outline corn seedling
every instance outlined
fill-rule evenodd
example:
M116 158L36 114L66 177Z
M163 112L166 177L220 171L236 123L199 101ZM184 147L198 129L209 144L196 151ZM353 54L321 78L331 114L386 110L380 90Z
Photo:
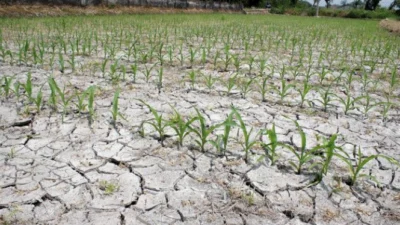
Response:
M312 86L311 85L310 86L308 81L304 81L303 83L303 87L301 88L296 89L299 94L301 99L300 106L302 109L304 106L304 102L309 101L306 98L307 94L312 90Z
M31 101L33 101L36 107L37 113L40 113L42 105L43 98L42 89L43 88L40 88L37 94L36 98L31 98Z
M89 120L92 121L95 114L94 109L94 98L96 86L90 86L86 91L86 92L88 95L88 106L89 116Z
M295 86L292 84L287 85L286 81L287 80L282 77L281 80L281 87L279 87L281 88L271 87L277 91L280 97L280 102L283 103L284 98L289 95L291 88L292 88Z
M165 129L170 125L168 122L163 119L163 115L158 113L157 111L145 102L143 100L139 99L139 101L143 104L149 109L153 116L153 119L143 121L139 129L142 129L142 134L144 137L144 127L142 127L146 124L148 124L154 128L158 134L161 145L164 146L165 133Z
M13 91L17 99L17 102L19 102L20 96L20 91L21 83L18 81L17 81L13 83L14 88Z
M147 66L145 63L145 71L144 76L145 74L145 79L146 83L148 83L151 77L151 73L156 64L155 64L151 66Z
M200 112L198 109L196 109L197 117L196 116L198 123L199 121L199 127L192 127L190 128L195 135L196 135L198 139L195 140L195 142L199 147L202 152L206 151L205 150L205 146L209 141L208 137L216 128L220 126L221 125L214 125L208 126L204 117Z
M33 97L32 96L32 90L33 92L31 77L31 73L28 73L27 75L27 79L25 84L22 84L22 86L24 90L29 102L31 102Z
M178 137L178 142L180 147L184 146L183 145L183 142L185 137L192 132L191 125L196 119L197 121L197 117L190 118L187 120L183 118L183 117L175 108L171 106L174 112L174 114L170 120L169 121L170 126L176 133Z
M158 72L158 81L156 87L157 85L157 89L159 94L161 93L161 89L163 88L163 68L161 67Z
M287 149L291 151L295 156L297 160L297 163L291 160L289 163L295 170L297 174L301 174L304 165L309 162L313 160L316 156L316 152L321 149L321 146L317 146L309 150L307 150L307 144L306 135L303 130L300 126L296 120L295 123L298 129L299 135L300 133L301 143L301 147L298 149L293 148L288 146Z
M323 91L319 90L318 92L320 96L321 99L316 99L314 100L322 104L324 113L325 112L327 112L328 107L333 105L330 103L334 100L330 97L334 95L333 94L330 90L330 86Z
M236 85L237 78L238 74L236 72L235 74L230 76L226 81L222 80L222 79L220 80L223 85L224 85L226 89L227 95L230 95L232 90Z
M121 90L117 89L114 94L113 100L112 103L112 108L111 112L112 116L112 123L115 127L116 126L117 118L119 117L125 120L126 120L124 116L119 112L119 97L120 91Z
M3 85L3 88L6 99L8 99L10 95L11 85L13 78L14 77L4 77L3 81L4 80L2 87Z
M228 143L229 138L232 127L237 126L237 124L234 120L234 112L231 112L227 117L223 123L220 125L224 127L224 132L222 135L218 135L217 139L216 140L211 142L219 151L221 154L225 156L226 154Z
M278 147L282 147L287 148L286 145L283 144L278 141L277 134L275 128L275 124L273 124L272 128L268 130L263 130L261 133L260 139L263 135L267 135L269 140L269 143L267 144L263 142L261 142L261 146L263 149L265 153L259 160L264 158L265 157L269 159L272 166L273 165L274 165L279 157L277 150Z
M190 71L188 75L190 84L190 90L194 90L195 89L196 77L196 73L193 69L192 71Z
M136 83L137 72L138 68L137 64L133 64L135 65L131 65L132 75L132 82L135 83Z
M255 78L250 78L246 79L241 79L240 82L240 89L242 97L243 98L245 99L248 93L252 91L252 87L251 86Z
M348 112L350 110L356 109L355 104L363 98L363 96L357 97L358 98L353 98L350 93L350 90L346 90L345 93L344 91L345 97L340 97L339 95L335 94L333 95L336 96L338 101L342 104L344 113L346 116Z
M342 154L336 153L334 155L343 161L347 166L350 173L350 177L347 183L350 186L354 186L359 179L365 177L367 177L373 180L378 183L378 182L374 176L367 174L361 173L365 168L366 164L367 164L372 160L379 158L383 158L385 159L392 164L393 164L399 167L400 165L398 161L391 157L379 154L376 155L364 156L361 151L361 149L359 146L357 154L354 151L355 163L353 166L353 161L349 155L345 152L341 150Z
M245 124L240 114L236 109L236 108L232 106L232 112L234 113L235 117L239 122L239 126L243 136L244 141L240 141L241 146L242 144L243 149L245 152L245 162L248 163L249 163L249 153L252 147L258 143L257 138L259 134L258 132L255 136L256 137L252 137L253 130L253 126L249 131Z
M203 78L205 82L206 87L209 89L210 92L214 86L214 85L218 79L217 79L211 76L213 75L209 74L208 76L204 75L203 74Z
M57 91L58 87L56 83L56 82L53 77L50 77L48 80L48 84L51 91L49 99L49 103L54 111L58 110L57 109Z
M75 92L75 96L77 100L77 101L78 102L74 103L77 108L77 109L80 115L82 113L86 110L87 105L84 101L88 93L83 91L84 92L79 93L78 91Z

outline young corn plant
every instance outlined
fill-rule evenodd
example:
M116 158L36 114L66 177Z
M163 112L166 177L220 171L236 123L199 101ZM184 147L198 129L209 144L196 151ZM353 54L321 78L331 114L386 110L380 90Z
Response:
M25 84L22 84L22 86L25 92L26 96L27 97L29 102L32 102L33 97L32 95L33 87L32 89L31 73L28 73L27 75L27 79Z
M366 95L361 97L360 100L364 99L362 106L363 107L360 107L362 112L363 112L364 117L366 117L368 116L368 112L377 106L383 103L379 102L375 102L373 101L367 91Z
M157 85L158 94L162 93L161 92L162 87L163 89L163 69L162 66L159 70L157 76L158 74L158 81L156 87Z
M275 124L273 124L272 128L268 130L263 130L261 133L260 140L261 140L263 135L267 135L269 140L269 143L267 144L261 141L261 146L265 152L265 153L260 159L264 158L265 157L269 159L271 165L274 165L279 157L277 150L278 147L288 148L287 146L282 143L278 141L277 134L275 128Z
M197 75L196 77L196 72L193 70L191 70L188 75L190 84L190 90L194 90L195 88L196 79Z
M147 66L145 63L145 71L144 76L145 74L145 79L146 83L148 83L151 77L151 73L156 64L155 64L151 66Z
M21 83L18 81L14 82L13 85L14 89L12 90L14 93L17 99L17 102L19 102L20 98L20 91Z
M378 182L375 177L368 174L365 174L361 173L362 171L369 162L375 159L379 158L383 158L385 159L392 164L398 166L396 167L400 167L400 165L398 161L391 157L383 155L380 154L367 156L367 157L362 154L360 147L358 149L357 155L354 151L353 155L355 156L355 164L353 164L353 160L351 158L346 152L342 151L341 150L342 154L338 153L333 154L343 161L347 166L350 173L350 175L349 179L346 183L350 186L354 186L359 179L365 177L369 178L378 183Z
M224 132L222 135L218 135L216 139L217 140L211 140L210 143L215 146L218 151L221 155L226 156L226 154L228 143L229 138L232 127L237 126L237 124L234 120L234 114L232 111L227 117L223 123L220 125L224 127Z
M7 100L9 98L10 94L12 80L15 78L12 77L4 77L3 81L4 80L2 87L3 85L4 94Z
M300 88L296 89L299 94L301 99L300 106L302 109L304 106L304 102L309 101L306 98L307 94L312 90L312 87L306 79L303 83L303 84L302 88Z
M88 93L84 91L83 90L80 94L78 91L75 91L75 94L74 94L77 100L75 104L75 101L74 104L77 108L79 114L83 113L86 110L87 104L84 102L86 97Z
M90 122L94 120L93 119L95 115L94 102L94 98L96 86L90 86L86 91L86 92L88 96L88 106L89 116L89 120Z
M240 142L240 143L242 146L245 153L245 162L248 163L249 163L249 153L252 147L258 143L257 136L258 138L259 133L256 134L255 137L252 137L253 130L253 126L249 131L245 124L240 114L235 107L232 106L232 111L239 123L240 130L242 131L243 139L245 140L241 141Z
M48 80L48 84L51 91L49 99L49 103L54 112L55 111L57 110L57 89L59 89L56 82L53 77L50 77Z
M153 115L153 119L143 121L140 127L142 135L144 136L144 125L147 124L151 126L155 129L158 134L158 139L163 147L164 145L164 141L166 137L165 134L165 130L170 124L169 122L163 119L163 115L158 113L156 110L144 101L140 99L138 99L141 103L145 105L151 112Z
M136 80L138 68L137 64L133 64L132 66L131 64L132 76L132 82L135 83L136 83Z
M254 78L244 78L239 81L240 85L240 89L242 97L242 98L246 99L247 94L252 91L252 87L251 86L253 82L256 79Z
M40 88L37 94L36 98L31 98L31 101L33 101L36 107L37 113L39 114L41 110L42 106L43 100L42 88Z
M214 125L208 126L204 117L200 112L198 109L196 109L197 117L196 116L198 123L199 121L199 127L192 127L190 128L193 133L197 136L198 139L195 140L195 142L203 153L205 150L205 146L209 141L208 137L214 130L220 126L218 123L218 125Z
M281 87L279 88L273 87L271 87L277 91L280 97L280 103L283 103L285 96L286 98L289 94L291 89L294 88L294 85L292 84L287 85L286 81L287 80L282 77L281 82Z
M345 97L340 97L339 95L335 94L333 95L336 96L337 100L342 104L344 113L346 116L347 114L349 112L347 111L356 109L355 104L363 98L365 97L363 96L362 96L354 98L351 95L350 90L346 90L345 93L344 91Z
M320 96L321 99L315 99L315 100L323 105L323 111L326 112L329 106L334 106L331 103L333 100L334 99L330 97L334 95L330 90L330 86L323 91L319 90L318 92Z
M236 85L237 79L238 74L236 72L235 74L230 76L226 81L221 79L220 82L224 85L227 90L227 95L230 95L231 93L231 92Z
M178 137L178 147L182 147L183 145L184 138L192 132L191 124L199 118L196 117L190 118L187 120L172 106L170 107L174 110L174 114L170 120L167 122L171 125L169 125L176 133Z
M112 117L112 123L115 127L116 126L117 120L118 116L119 117L125 120L126 120L124 116L120 113L119 108L119 97L120 91L121 90L117 89L114 94L113 100L112 103L112 107L111 111Z
M261 96L261 100L262 102L266 102L266 93L268 92L267 83L267 82L270 78L267 76L263 76L259 79L261 79L261 82L256 82L257 87L257 91Z
M209 91L211 91L213 88L215 84L218 79L214 78L211 74L207 75L209 76L203 75L203 77L205 84Z
M295 123L298 129L301 139L301 146L298 150L292 147L287 147L288 150L292 152L297 160L297 163L293 162L295 161L290 160L289 163L295 170L297 174L301 174L301 172L305 164L311 161L317 156L316 152L322 148L321 146L317 146L309 150L307 150L307 144L306 135L303 130L300 126L296 120Z

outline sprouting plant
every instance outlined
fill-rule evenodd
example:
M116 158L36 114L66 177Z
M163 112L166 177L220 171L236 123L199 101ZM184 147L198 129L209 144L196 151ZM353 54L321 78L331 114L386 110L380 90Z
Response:
M155 64L151 66L147 66L145 63L145 74L144 72L146 82L148 83L151 77L151 73L156 64Z
M118 191L119 187L119 185L115 183L104 180L102 180L99 182L99 186L100 190L104 191L104 194L107 195L111 195L117 191Z
M234 120L234 112L232 111L221 125L224 129L224 133L222 135L218 135L216 139L217 140L211 141L209 142L214 145L221 154L225 156L226 154L228 143L229 138L232 127L237 126L237 124Z
M324 67L323 67L321 72L319 73L317 73L319 78L319 84L321 84L322 86L324 79L325 81L326 75L327 75L329 71Z
M280 102L283 103L284 98L289 95L290 91L290 89L294 87L294 85L292 84L287 85L286 81L287 80L282 77L281 82L281 87L279 88L277 88L273 86L272 88L276 90L278 93L280 97Z
M342 148L336 145L337 134L333 134L328 140L326 139L323 140L324 142L322 146L320 146L321 148L325 150L324 153L325 158L322 164L321 173L321 177L320 175L321 179L323 175L326 175L329 169L329 167L334 155L335 155L336 150L342 151Z
M195 135L196 135L198 139L195 140L195 143L200 147L201 151L205 152L205 145L208 141L209 143L208 137L216 128L220 126L221 125L214 125L208 126L204 117L200 112L198 109L196 109L197 117L196 117L199 122L199 127L192 127L190 128Z
M147 124L151 125L154 129L155 129L159 136L159 140L162 146L164 146L164 144L163 142L165 138L165 129L170 125L167 120L166 122L163 118L163 115L158 113L155 109L145 102L143 100L139 99L139 101L143 104L150 110L153 115L153 119L147 120L142 122L140 129L142 129L142 134L144 137L144 125Z
M360 97L360 100L364 99L366 100L362 103L364 103L362 107L362 111L364 115L364 117L367 117L368 112L374 108L375 107L383 103L379 102L375 102L371 101L371 98L367 91L366 94L367 95Z
M84 91L83 90L80 94L78 91L75 91L75 97L77 98L77 102L75 103L74 103L78 110L79 114L83 113L86 109L87 103L86 105L84 101L88 93Z
M316 152L322 148L321 146L317 146L309 150L307 150L307 148L306 143L307 145L306 135L303 130L300 126L296 120L295 123L298 129L301 139L301 147L298 149L293 148L288 146L287 149L292 152L295 156L297 160L297 163L291 160L289 163L295 170L297 174L301 174L302 169L305 164L312 160L317 156Z
M330 86L323 91L319 90L318 92L320 96L321 99L315 99L316 101L321 103L323 106L323 111L326 112L327 112L328 107L332 105L331 102L334 100L330 97L334 94L330 91Z
M88 95L88 105L89 117L90 121L92 121L95 114L94 111L94 98L96 86L90 86L86 91L86 92Z
M268 90L267 87L267 82L269 79L269 77L267 76L263 76L259 79L261 79L261 82L256 82L256 84L258 88L257 87L257 92L260 93L261 97L261 101L264 102L266 102L266 94Z
M303 87L301 88L296 89L299 94L300 94L301 100L300 107L303 108L305 100L306 101L307 101L306 98L307 94L312 90L312 87L306 79L303 83Z
M106 73L106 68L108 60L107 58L105 59L104 60L101 64L101 68L100 68L102 73L103 79L105 77Z
M353 161L347 152L341 151L342 154L337 153L333 154L340 159L346 164L348 168L350 173L350 177L348 181L346 183L351 186L355 185L358 179L362 178L363 177L367 177L377 182L378 184L378 182L374 176L368 174L364 174L360 172L365 168L366 164L373 160L377 158L383 158L385 159L392 164L393 164L399 167L400 165L398 161L391 157L380 154L372 155L366 157L362 154L361 149L359 146L357 153L355 152L356 150L354 149L353 155L355 159L355 163L353 166Z
M397 77L398 76L397 73L397 67L394 67L391 74L390 81L389 86L390 84L389 93L391 95L392 95L394 90L395 90L396 87L398 82Z
M354 98L351 95L350 90L346 90L345 93L344 91L345 97L340 97L339 95L335 94L333 95L336 96L338 101L343 105L343 110L345 115L347 115L348 111L351 110L355 109L355 103L359 101L363 98L365 98L362 96Z
M60 72L63 73L64 73L65 69L65 63L63 55L60 53L59 54L59 60Z
M386 101L384 102L380 102L380 105L382 105L383 109L382 113L383 121L386 121L387 120L388 114L390 110L394 104L390 99L390 97L388 94L386 97Z
M277 148L280 147L282 147L286 148L286 145L285 145L278 141L277 134L275 129L275 125L274 123L271 129L263 130L261 133L261 135L267 135L269 140L269 143L267 144L263 142L261 142L261 146L265 152L264 156L263 155L260 159L264 158L263 157L267 157L270 161L273 166L276 162L279 156L277 152Z
M120 91L121 90L117 89L114 94L114 95L112 103L112 108L111 112L112 116L112 123L115 127L117 120L118 116L119 117L125 120L126 120L124 116L119 112L119 97Z
M158 72L158 78L157 87L159 95L161 92L162 87L163 89L163 68L161 67Z
M14 87L13 91L17 99L17 103L19 101L20 97L20 91L21 83L19 81L15 81L13 85Z
M242 97L245 99L247 94L251 91L252 91L252 90L251 86L255 78L250 78L246 79L241 79L240 82L240 89Z
M49 103L54 111L57 110L57 97L58 89L59 89L57 84L53 77L50 77L48 80L48 84L50 88L51 91L49 99Z
M11 85L13 78L14 77L4 77L3 88L5 95L5 96L7 99L10 95Z
M23 89L24 89L29 102L31 102L33 97L32 96L32 91L33 91L31 78L31 74L30 71L27 75L27 79L25 84L22 84Z
M245 124L240 114L234 106L232 106L232 110L236 118L239 122L239 126L243 136L244 140L240 142L245 152L245 162L248 163L249 163L249 159L248 158L249 152L253 146L257 144L258 143L257 138L257 136L260 134L258 133L254 136L256 137L252 137L253 130L253 126L249 131Z
M206 87L209 89L210 92L213 87L215 83L218 79L214 78L211 74L207 75L209 76L203 75L203 79L204 77Z
M131 64L132 76L132 82L135 83L136 83L137 72L138 68L137 64L133 64L132 66Z
M194 87L196 82L196 72L193 70L191 70L188 75L190 83L190 89L193 90L196 88Z
M36 106L37 113L41 113L40 112L42 106L43 96L42 92L42 88L40 88L37 94L36 98L31 98L31 99L34 103Z
M170 120L168 121L170 125L170 126L176 133L178 137L178 142L180 147L184 146L183 145L183 142L185 137L192 132L191 125L196 119L197 121L197 117L190 118L186 120L173 106L171 106L174 112L174 114Z
M221 79L221 83L224 85L227 90L227 94L230 95L232 90L236 85L237 78L238 74L236 73L232 75L225 81Z

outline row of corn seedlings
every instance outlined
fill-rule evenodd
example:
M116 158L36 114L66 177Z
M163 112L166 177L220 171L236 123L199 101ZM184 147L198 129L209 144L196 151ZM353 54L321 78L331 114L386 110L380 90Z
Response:
M210 146L213 146L220 156L225 156L233 147L232 142L240 144L244 153L244 159L247 163L251 163L251 152L258 146L262 148L264 152L261 156L258 156L258 161L266 159L272 167L277 163L282 151L290 152L293 156L288 162L296 174L300 174L308 172L312 172L316 174L315 179L310 185L318 183L329 172L331 163L334 159L343 161L348 169L349 175L346 182L350 186L355 185L357 180L363 177L367 177L379 183L372 175L362 173L368 163L377 158L382 158L396 166L400 166L399 162L393 158L385 155L379 154L366 156L362 154L361 149L354 146L354 151L350 154L344 150L337 143L337 139L339 134L335 134L328 138L322 138L322 142L312 148L307 148L307 137L301 126L295 121L296 126L301 138L301 143L300 147L293 146L279 141L274 124L271 129L262 129L258 131L246 124L238 110L232 106L231 111L223 122L218 124L209 124L200 110L196 109L196 113L192 116L185 116L181 114L172 106L173 114L166 120L164 115L142 100L138 100L149 109L153 117L143 121L139 129L140 133L144 136L144 126L150 126L157 134L157 138L163 146L166 138L166 131L169 127L173 129L177 138L177 146L181 148L184 144L184 139L188 137L193 139L194 143L200 151L211 151ZM238 133L237 137L232 137L232 132L237 127ZM216 136L217 130L221 131Z

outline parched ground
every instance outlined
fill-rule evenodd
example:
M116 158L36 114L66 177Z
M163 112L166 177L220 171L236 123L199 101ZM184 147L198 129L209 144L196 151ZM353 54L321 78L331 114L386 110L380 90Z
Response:
M294 121L299 123L306 135L308 149L324 144L324 140L338 134L336 144L344 150L336 153L346 156L354 169L360 158L381 154L400 160L399 99L399 38L378 33L377 22L270 16L216 15L171 15L100 17L72 17L29 19L2 19L2 53L0 71L2 86L0 108L0 223L7 224L291 224L398 224L400 220L400 169L383 158L377 158L368 162L360 172L371 177L361 177L353 186L349 181L350 172L347 163L334 156L327 172L319 184L313 183L321 170L320 162L325 162L324 152L316 152L314 158L304 166L301 174L296 174L289 162L297 162L292 152L278 146L278 160L273 166L259 143L251 148L248 162L244 161L243 132L238 126L232 128L226 154L222 156L210 142L202 152L196 144L197 137L193 132L186 136L182 147L178 147L176 134L170 127L166 128L166 138L162 146L153 127L142 123L154 117L140 98L159 112L167 120L172 118L172 106L186 118L195 117L197 108L209 127L223 122L235 105L249 130L253 128L252 138L266 144L270 141L267 136L255 133L275 126L279 141L300 152L301 138ZM14 76L12 82L26 83L28 73L32 76L33 96L42 91L44 100L39 113L22 87L6 96L6 78ZM57 110L50 107L48 77L52 77L71 100L64 117L60 96ZM95 114L92 121L86 110L79 113L75 93L81 93L91 86L95 86ZM111 114L115 90L120 90L119 111L124 118L118 116L114 124ZM302 89L308 73L311 88L303 108L297 89ZM348 96L353 100L358 97L345 115L340 99ZM267 79L266 101L262 101L259 88L263 78ZM34 50L45 48L43 63L35 61ZM207 139L213 140L224 131L220 126ZM321 103L327 90L329 101L326 111ZM206 87L206 76L216 80L211 88ZM227 82L236 75L234 86L229 92ZM246 93L243 88L251 78L250 92ZM134 83L132 65L137 65L137 76ZM279 94L289 84L287 95L282 98ZM196 76L193 85L188 74L193 71ZM159 68L163 68L162 86L159 81ZM191 127L198 129L200 123L196 120ZM25 57L26 39L30 43ZM66 61L63 70L60 55ZM263 61L267 68L261 70Z

